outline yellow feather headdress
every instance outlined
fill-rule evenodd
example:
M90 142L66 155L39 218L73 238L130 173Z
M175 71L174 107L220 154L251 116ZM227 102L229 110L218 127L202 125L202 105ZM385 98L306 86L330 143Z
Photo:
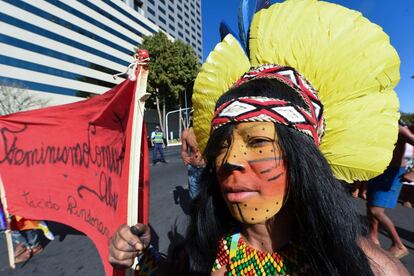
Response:
M249 69L264 64L277 64L293 67L310 81L316 89L323 105L326 129L320 148L337 178L349 182L356 180L367 180L376 176L383 172L391 159L398 132L399 104L394 88L399 80L399 68L400 62L397 52L390 44L389 38L380 27L372 23L357 12L338 5L316 0L287 0L256 12L250 25L249 58L235 37L229 34L218 44L208 57L195 81L193 97L194 119L194 129L201 149L204 150L209 136L216 101L224 93Z

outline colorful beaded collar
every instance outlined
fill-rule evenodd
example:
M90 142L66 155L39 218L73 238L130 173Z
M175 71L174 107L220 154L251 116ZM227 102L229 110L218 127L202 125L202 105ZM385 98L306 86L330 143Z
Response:
M219 247L216 259L213 265L212 272L216 271L223 267L227 268L227 275L305 275L309 275L309 265L307 265L306 257L302 249L298 246L291 242L282 248L278 252L268 253L257 250L251 247L245 242L239 232L222 238L219 243Z

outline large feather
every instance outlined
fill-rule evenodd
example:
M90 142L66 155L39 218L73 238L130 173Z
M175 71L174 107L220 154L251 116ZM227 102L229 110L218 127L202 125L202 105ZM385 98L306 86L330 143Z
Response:
M256 0L255 11L255 13L261 10L261 9L268 8L270 5L270 1L268 0Z
M250 68L250 63L243 49L235 37L228 33L220 43L216 45L215 49L210 53L202 67L200 72L195 80L194 89L192 100L194 111L194 130L200 150L204 151L207 143L211 128L210 124L213 117L215 105L218 98L229 89L238 78Z
M239 36L240 42L243 47L246 51L247 48L248 42L248 33L250 22L248 14L249 12L249 7L248 0L241 0L239 8L238 19Z
M228 25L228 24L223 21L221 22L220 23L219 31L220 33L221 41L229 34L237 38L237 34L236 36L235 34Z
M390 161L398 132L399 105L397 96L393 90L399 80L399 68L400 62L397 52L390 44L389 38L380 27L370 22L359 13L335 4L313 0L288 0L260 11L254 15L250 29L250 40L249 44L252 67L262 64L275 63L294 67L314 85L324 107L324 114L326 121L326 131L319 148L325 156L337 178L349 182L356 180L367 180L382 173Z

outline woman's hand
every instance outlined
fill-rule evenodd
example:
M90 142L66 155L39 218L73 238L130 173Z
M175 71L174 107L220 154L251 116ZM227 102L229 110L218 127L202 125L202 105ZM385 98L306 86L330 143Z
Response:
M147 225L141 224L136 224L135 226L139 233L134 234L129 226L124 224L119 227L119 228L112 237L110 241L109 253L109 260L110 264L116 268L120 269L124 269L128 268L132 266L136 257L142 254L144 250L148 247L151 238L150 229Z

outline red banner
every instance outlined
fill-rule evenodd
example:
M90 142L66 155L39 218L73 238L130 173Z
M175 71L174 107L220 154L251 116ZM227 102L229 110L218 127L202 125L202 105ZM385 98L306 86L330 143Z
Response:
M18 215L28 219L49 220L60 222L82 231L93 240L101 257L107 275L112 275L112 268L108 262L108 240L120 225L127 222L128 198L128 178L135 92L138 81L127 80L108 92L84 101L71 104L18 113L0 117L0 173L3 180L10 214ZM148 167L146 150L142 150L140 168ZM139 175L147 177L139 182L148 183L148 172L141 171ZM146 137L144 137L140 148L146 148Z

